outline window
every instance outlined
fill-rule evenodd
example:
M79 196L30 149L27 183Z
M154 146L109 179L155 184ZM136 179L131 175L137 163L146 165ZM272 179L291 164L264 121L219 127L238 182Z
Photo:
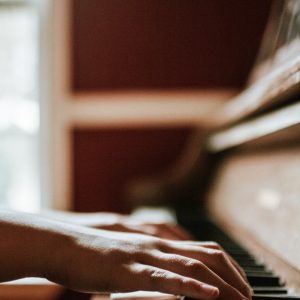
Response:
M38 145L39 123L39 103L37 98L38 42L38 12L35 6L27 1L7 1L0 0L0 7L0 130L0 205L19 210L32 211L38 209L40 205L39 178L39 149Z

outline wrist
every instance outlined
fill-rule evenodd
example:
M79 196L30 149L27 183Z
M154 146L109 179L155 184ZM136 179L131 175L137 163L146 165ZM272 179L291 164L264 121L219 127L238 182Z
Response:
M0 281L7 281L27 277L44 277L50 265L52 256L56 246L60 249L58 244L59 230L53 230L53 224L49 223L48 221L29 214L4 211L0 211L0 233L2 242L1 247L0 263L1 267L0 274Z
M61 275L62 271L66 269L68 265L69 251L72 247L71 245L74 244L74 237L68 235L56 225L52 227L50 226L47 230L40 232L40 236L38 238L37 247L36 245L37 252L41 253L43 254L37 254L40 258L33 267L34 276L41 277L45 278L51 281L56 281L55 279Z

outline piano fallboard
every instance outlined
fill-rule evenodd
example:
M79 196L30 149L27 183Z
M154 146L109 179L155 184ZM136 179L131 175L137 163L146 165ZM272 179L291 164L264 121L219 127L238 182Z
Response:
M208 196L208 208L215 221L224 228L250 252L259 260L263 262L286 282L295 291L300 292L300 181L300 146L294 145L289 147L281 147L270 149L259 149L255 151L234 151L233 155L228 155L219 165Z

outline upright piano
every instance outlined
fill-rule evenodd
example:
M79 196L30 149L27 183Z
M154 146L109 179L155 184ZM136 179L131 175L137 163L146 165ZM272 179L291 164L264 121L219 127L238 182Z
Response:
M155 180L144 181L131 190L130 197L135 204L163 204L175 207L178 222L192 232L200 240L215 240L238 261L245 270L254 291L254 299L300 299L300 0L275 0L256 63L249 77L249 81L245 89L232 99L207 116L205 123L205 135L196 133L182 157L171 171ZM75 295L62 299L85 299Z
M206 136L195 134L186 152L172 171L159 180L149 181L133 189L133 198L144 203L163 203L175 207L179 223L191 231L199 240L216 240L238 261L245 270L254 291L254 299L300 299L300 1L296 0L275 1L257 60L245 89L235 97L206 117Z

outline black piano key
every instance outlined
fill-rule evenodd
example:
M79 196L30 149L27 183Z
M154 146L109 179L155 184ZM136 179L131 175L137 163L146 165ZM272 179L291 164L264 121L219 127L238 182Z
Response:
M226 251L228 254L236 260L249 259L253 259L253 257L248 254L238 254Z
M246 273L248 271L249 272L253 271L251 272L261 272L268 271L264 265L259 265L261 266L251 266L245 267L243 268Z
M265 274L266 276L270 275L274 275L274 273L270 271L263 267L259 267L247 266L242 266L242 268L246 274L246 275L249 274L249 276L252 275L256 275L258 276L263 275Z
M244 257L234 256L234 258L237 262L242 263L256 265L258 264L256 260L254 258L248 257Z
M254 295L252 296L252 300L300 300L300 298L299 296L287 295L269 294L271 295ZM183 300L194 300L191 298L187 297L183 297Z
M263 264L259 263L255 263L243 262L239 262L239 265L245 269L245 268L249 268L250 267L259 269L263 269L266 267Z
M288 290L286 288L282 287L264 287L266 286L259 287L253 286L252 289L254 294L287 294L288 292Z
M249 255L249 253L247 251L238 249L229 249L225 250L229 253L231 253L233 255Z
M235 251L237 252L230 251L227 251L227 253L231 255L232 256L233 256L237 259L253 259L253 258L249 253L245 252L242 253L242 252Z
M278 276L272 275L257 275L259 274L252 276L247 276L247 278L251 286L282 286L284 285L280 282L280 278Z
M287 300L300 300L300 298L299 296L287 295L279 295L274 294L270 295L254 295L252 296L252 300L280 300L278 299Z
M255 270L253 271L245 271L246 275L249 276L272 276L273 274L272 272L268 271Z

